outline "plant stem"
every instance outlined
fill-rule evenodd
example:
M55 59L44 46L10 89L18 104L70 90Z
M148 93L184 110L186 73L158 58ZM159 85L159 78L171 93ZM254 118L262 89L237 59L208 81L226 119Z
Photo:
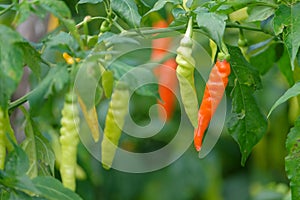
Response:
M111 9L109 1L105 0L107 1L103 1L107 15L108 16L110 17L112 13L112 9Z
M253 2L249 3L247 3L248 7L249 5L262 6L271 7L275 9L279 8L278 7L278 5L266 2L262 2L254 1L256 2L251 3Z
M143 35L148 35L160 33L166 33L181 30L187 27L185 26L187 25L181 25L174 27L162 28L158 29L154 29L140 30L140 32L139 33L135 31L128 31L121 33L121 35L126 36L138 36L142 34ZM247 30L255 31L259 32L263 32L261 29L254 27L232 23L228 22L226 25L227 28L237 28ZM199 26L194 26L194 31L196 31L207 36L207 33L206 33L197 27Z
M86 20L86 18L82 21L76 25L76 28L80 28L84 23L86 23L90 22L94 20L106 20L107 18L99 16L95 17L91 17Z
M23 104L28 101L28 96L35 90L33 90L31 91L18 99L10 103L8 109L10 111Z
M14 8L12 7L16 4L14 3L11 4L7 6L9 7L7 7L0 12L0 16L4 14L10 10L12 8Z
M121 33L121 35L126 36L138 36L142 34L143 35L148 35L160 33L166 33L179 30L183 29L187 26L183 25L180 25L180 26L164 28L154 29L138 30L141 32L132 31L128 31Z
M127 32L119 23L118 24L115 18L113 21L113 25L118 29L120 30L121 34Z
M264 31L259 28L249 26L237 24L237 23L228 22L226 25L226 28L236 28L248 30L262 32Z
M185 11L189 11L189 10L186 4L187 4L187 0L183 0L183 4L182 5Z
M191 16L188 22L187 31L186 29L185 37L190 38L192 37L193 29L193 21Z

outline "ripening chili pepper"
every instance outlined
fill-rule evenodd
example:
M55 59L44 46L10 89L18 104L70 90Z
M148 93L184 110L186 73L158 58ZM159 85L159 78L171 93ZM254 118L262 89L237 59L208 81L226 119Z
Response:
M108 112L106 118L104 131L104 135L101 146L102 150L102 164L105 169L109 169L111 167L120 137L125 120L125 117L128 112L129 96L129 92L126 85L122 83L118 82L112 94L110 103L109 104Z
M184 37L180 42L180 45L177 50L177 54L176 61L178 65L176 71L179 82L181 98L186 112L193 126L197 128L197 113L198 105L195 87L194 82L194 71L195 61L192 55L192 50L193 42L191 37L192 35L192 18L190 18L187 30Z
M204 134L223 96L226 87L228 82L228 77L230 74L231 69L230 68L230 63L225 59L222 60L218 59L215 64L210 73L208 81L207 81L202 102L198 114L198 126L195 130L194 135L194 145L197 151L200 151Z
M79 121L79 113L76 104L77 101L74 92L68 92L65 97L65 100L62 112L61 126L60 133L61 155L61 161L60 170L62 181L64 186L74 191L76 186L75 174L75 170L77 165L77 146L79 142L78 132L77 128Z
M160 60L165 56L167 52L170 47L171 42L171 38L159 38L152 40L152 49L151 60L155 61L159 61ZM163 19L161 19L154 23L153 23L152 27L156 29L162 28L166 28L168 27L168 23Z
M4 169L6 153L6 149L5 140L6 140L5 133L5 125L4 112L0 106L0 170L3 170Z
M159 110L159 117L163 120L165 115L164 112L166 112L166 121L170 120L174 112L176 96L174 95L173 91L175 91L177 87L177 81L176 72L177 64L175 58L171 58L161 64L154 69L154 72L158 80L158 90L161 100L158 100L158 104L164 108ZM162 59L167 55L171 44L171 38L160 38L152 40L152 50L151 59L154 61L158 61ZM161 19L153 24L153 28L164 28L168 27L168 23L163 19Z
M176 100L176 96L175 96L174 92L178 86L178 80L177 82L176 72L177 64L174 58L173 58L166 61L155 69L158 79L158 89L161 100L158 100L158 104L162 106L164 109L164 111L160 109L159 111L159 115L162 120L165 116L164 112L165 110L166 116L166 120L169 121L172 117L174 112Z

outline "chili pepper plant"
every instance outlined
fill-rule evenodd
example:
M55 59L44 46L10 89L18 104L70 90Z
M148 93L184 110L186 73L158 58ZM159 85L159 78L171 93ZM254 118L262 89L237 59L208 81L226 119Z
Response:
M201 199L220 200L300 199L300 52L300 2L295 0L82 0L36 0L32 1L2 0L0 4L0 199L88 199Z

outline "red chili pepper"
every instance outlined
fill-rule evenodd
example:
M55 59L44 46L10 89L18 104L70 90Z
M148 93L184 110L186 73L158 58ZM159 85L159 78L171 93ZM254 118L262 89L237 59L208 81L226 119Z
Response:
M165 120L170 120L173 114L175 105L175 100L176 98L173 92L177 88L178 82L177 84L176 70L177 64L175 58L171 58L155 68L154 72L158 79L158 85L159 94L162 100L158 100L158 104L162 106L165 110L160 109L159 111L159 115L161 119L167 118ZM160 38L152 41L152 52L151 59L154 61L158 61L162 59L167 54L170 47L171 42L171 38ZM153 28L163 28L168 27L168 23L162 19L153 24ZM164 112L166 112L166 117L165 116Z
M154 61L158 61L163 58L166 54L171 42L171 38L160 38L152 40L152 52L151 59ZM153 23L152 27L155 28L164 28L168 27L168 23L163 19L162 19L158 21L154 23Z
M218 60L212 69L205 89L203 98L198 114L198 126L194 133L194 145L197 151L200 151L205 131L207 128L211 119L215 112L223 96L226 87L228 82L228 77L230 73L230 63L225 60Z
M176 100L176 96L174 94L174 90L176 90L178 84L176 74L176 70L177 64L175 60L175 57L164 62L162 65L158 66L156 70L157 72L156 74L158 78L158 82L159 86L158 85L159 94L162 100L158 100L158 104L162 106L164 109L166 113L166 117L164 117L165 115L163 110L161 108L159 111L159 115L161 119L167 118L166 119L167 121L171 119L173 114Z

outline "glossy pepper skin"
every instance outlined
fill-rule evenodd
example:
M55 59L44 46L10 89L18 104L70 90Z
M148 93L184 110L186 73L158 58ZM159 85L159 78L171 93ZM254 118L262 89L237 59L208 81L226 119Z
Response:
M61 160L60 171L63 185L68 188L74 191L76 186L75 173L75 169L77 165L77 146L79 142L78 130L77 129L79 122L79 116L78 109L76 103L76 98L73 92L68 92L65 97L64 106L63 106L61 122L60 136L61 152Z
M0 169L2 170L4 169L6 153L5 136L5 125L4 112L0 106Z
M109 104L108 112L106 118L104 132L104 136L102 142L102 164L105 169L110 169L114 158L123 127L125 121L125 117L128 112L129 96L129 92L126 86L119 83L118 82L112 94L110 103Z
M154 73L158 80L158 90L161 100L158 100L158 104L164 109L159 109L159 117L163 120L166 118L167 121L171 120L174 112L175 107L176 99L174 92L178 86L178 80L177 82L176 72L177 64L174 58L170 58L163 63L159 65L154 69ZM152 40L152 48L151 61L159 61L165 57L168 53L169 48L170 49L171 42L171 38L161 38ZM153 24L152 28L164 28L168 27L168 23L163 19L161 19Z
M205 131L207 128L223 96L226 87L228 83L228 77L231 71L229 62L225 60L217 60L217 61L211 71L205 88L204 95L202 101L198 114L198 126L195 130L194 135L194 145L197 151L201 150L202 143Z
M185 35L180 42L180 45L177 50L177 54L176 61L178 65L176 71L179 82L181 98L187 115L189 117L190 121L194 127L197 127L197 115L198 105L196 91L195 89L194 76L195 61L192 55L192 50L193 42L191 37L192 31L192 20L190 19L186 34Z

